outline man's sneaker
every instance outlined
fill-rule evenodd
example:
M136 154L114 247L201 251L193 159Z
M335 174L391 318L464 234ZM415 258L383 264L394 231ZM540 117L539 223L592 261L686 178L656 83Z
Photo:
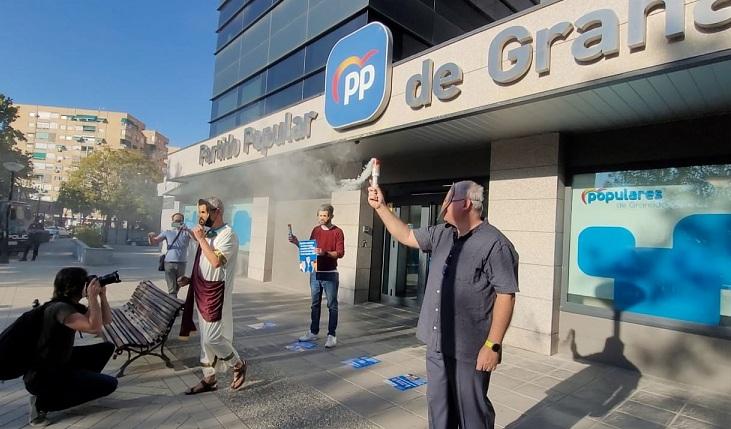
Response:
M318 335L315 334L310 331L307 331L307 333L299 338L298 340L303 342L307 342L316 340L319 338Z
M328 335L326 340L325 347L328 348L332 348L336 346L337 345L337 341L336 337L332 335Z
M38 410L36 405L37 401L37 396L31 394L30 399L30 408L29 425L36 427L46 426L50 423L47 417L47 412Z

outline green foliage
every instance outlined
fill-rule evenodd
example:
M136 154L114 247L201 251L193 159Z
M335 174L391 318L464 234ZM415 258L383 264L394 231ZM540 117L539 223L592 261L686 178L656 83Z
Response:
M62 187L59 198L64 207L83 213L88 213L97 210L109 220L113 217L132 222L154 223L154 219L160 214L161 200L157 195L157 183L162 180L162 174L157 164L137 152L130 150L107 150L97 151L81 160L79 168L70 175L69 179Z
M23 153L15 147L17 142L26 140L22 132L15 130L12 126L13 121L18 117L17 112L18 108L13 106L13 101L0 92L0 161L5 162L16 162L25 166L25 169L20 172L15 174L16 184L18 186L18 179L28 178L32 170L29 156ZM7 198L11 173L0 165L0 198Z
M94 248L103 248L103 241L102 236L98 230L92 227L86 226L78 226L75 230L74 234L77 239L83 242L88 246Z

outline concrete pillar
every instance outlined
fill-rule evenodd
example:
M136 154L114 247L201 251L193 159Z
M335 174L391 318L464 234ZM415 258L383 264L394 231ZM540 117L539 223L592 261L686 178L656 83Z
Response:
M564 182L558 133L491 142L491 164L488 205L488 219L512 241L519 255L519 292L511 327L505 340L506 344L549 355L556 352L558 337L558 323L560 296L563 230Z
M334 223L343 230L345 241L345 256L337 262L340 280L338 298L341 302L354 304L367 301L369 288L372 235L368 232L363 232L366 226L369 232L372 228L373 211L367 203L367 193L363 190L351 191L333 192L331 200L334 208Z
M274 218L273 213L274 209L272 200L268 197L257 197L252 199L252 216L251 239L249 251L249 260L247 277L256 280L264 282L271 281L272 275L272 265L274 241Z

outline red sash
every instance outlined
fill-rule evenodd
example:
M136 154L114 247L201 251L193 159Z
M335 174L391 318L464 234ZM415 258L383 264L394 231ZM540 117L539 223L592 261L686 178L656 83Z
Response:
M193 320L193 306L197 304L201 316L208 322L216 322L221 320L222 316L225 286L225 281L209 281L204 278L201 272L199 264L202 253L200 246L196 253L194 264L181 322L180 336L187 337L193 331L197 330Z

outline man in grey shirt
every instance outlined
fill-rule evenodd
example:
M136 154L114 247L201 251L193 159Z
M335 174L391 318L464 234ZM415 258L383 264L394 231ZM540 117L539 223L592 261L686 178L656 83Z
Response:
M495 410L487 397L490 375L500 361L501 345L511 319L518 285L518 256L512 244L504 235L481 217L484 195L484 188L473 181L462 181L452 185L442 205L443 224L412 230L389 209L379 187L369 186L369 202L393 237L403 244L431 254L427 283L417 329L417 337L426 344L427 396L430 428L494 429Z
M184 215L181 213L174 213L172 217L171 229L164 231L157 235L153 232L148 234L148 240L150 244L155 245L163 241L167 242L167 251L164 264L165 272L165 276L169 294L176 297L179 289L177 278L185 276L188 247L190 242L190 235L184 223Z

